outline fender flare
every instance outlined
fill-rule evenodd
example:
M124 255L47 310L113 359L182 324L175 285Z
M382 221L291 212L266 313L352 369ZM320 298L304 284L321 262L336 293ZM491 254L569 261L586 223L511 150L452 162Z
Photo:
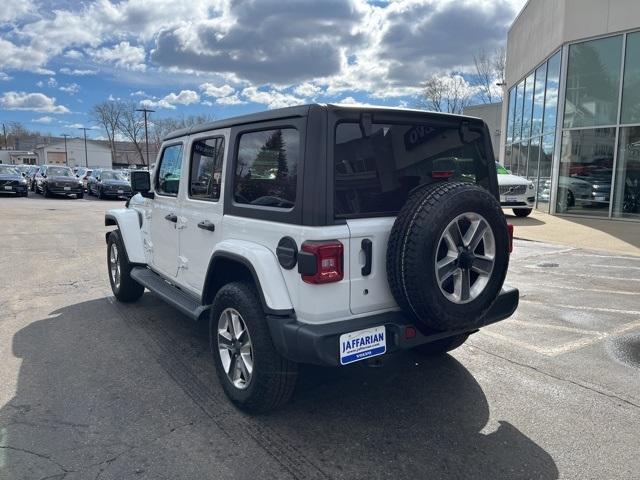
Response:
M202 297L203 304L211 295L211 289L215 287L215 264L223 259L230 260L242 264L251 274L255 283L264 310L268 315L288 316L292 315L294 311L289 295L287 286L281 272L281 268L274 254L267 248L262 245L242 240L225 240L218 244L209 262Z
M146 261L141 233L141 226L140 213L135 210L126 208L120 209L113 209L106 212L105 217L105 226L117 226L123 241L128 259L131 263L138 264L146 264ZM106 232L105 238L107 238L110 232Z

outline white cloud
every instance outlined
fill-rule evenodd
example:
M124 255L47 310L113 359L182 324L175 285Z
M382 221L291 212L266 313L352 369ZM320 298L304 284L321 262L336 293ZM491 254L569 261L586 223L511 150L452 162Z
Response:
M234 94L226 97L216 98L216 103L220 105L225 106L239 105L249 103L240 99L238 93Z
M242 90L242 96L252 102L267 105L269 109L298 105L304 103L304 99L299 98L294 95L284 93L276 91L277 90L262 91L255 87L248 87Z
M59 90L67 93L71 95L74 95L80 91L80 86L76 83L71 83L60 87Z
M37 123L46 124L50 124L54 121L53 117L47 116L43 116L33 120L33 122Z
M118 67L134 71L146 71L145 57L146 56L144 47L133 46L127 41L123 41L112 47L104 47L91 51L90 54L95 60L107 63L111 63Z
M72 49L70 49L64 53L64 57L76 60L83 58L84 56L82 52L78 50Z
M47 81L47 86L53 88L55 88L57 85L58 84L56 79L52 77L50 77Z
M350 105L354 105L360 103L351 96L348 96L339 101L340 104Z
M197 92L190 90L182 90L177 94L171 93L161 99L156 101L149 99L142 100L140 104L146 107L155 108L175 109L177 105L191 105L200 101L200 97Z
M86 76L95 75L99 72L97 70L85 69L86 70L78 69L72 69L64 67L59 70L59 72L66 75L79 76Z
M199 87L205 96L217 98L230 96L235 92L235 88L227 84L220 86L216 86L210 83L204 83Z
M12 77L5 73L0 71L0 81L8 81L12 80Z
M307 98L312 98L316 96L321 93L322 89L318 86L308 82L306 82L299 85L292 90L297 95Z
M32 93L9 91L0 96L0 108L7 110L14 110L31 111L51 113L69 113L69 109L61 105L56 105L56 99L53 97L49 97L41 93Z
M0 8L0 24L5 23L13 22L28 14L34 8L32 0L18 0L14 1L3 2L2 8Z

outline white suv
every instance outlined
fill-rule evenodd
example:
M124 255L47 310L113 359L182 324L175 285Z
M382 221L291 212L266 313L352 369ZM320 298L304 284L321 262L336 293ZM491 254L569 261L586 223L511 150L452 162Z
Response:
M131 183L136 194L124 208L107 211L105 224L118 227L106 234L110 283L117 299L126 302L140 299L145 287L195 320L209 321L211 348L221 383L230 399L242 409L253 412L271 410L287 400L294 389L298 362L338 366L413 347L429 355L453 350L480 327L509 317L518 305L518 290L504 287L512 235L500 208L496 170L489 134L483 121L464 117L407 110L314 104L269 111L197 126L170 134L164 141L153 172L132 172Z

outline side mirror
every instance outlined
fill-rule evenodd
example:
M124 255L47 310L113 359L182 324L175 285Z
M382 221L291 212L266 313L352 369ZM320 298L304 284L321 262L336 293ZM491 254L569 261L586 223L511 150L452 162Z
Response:
M150 175L148 171L132 171L130 180L132 191L135 193L140 193L143 197L150 198L154 198L154 193L150 192L151 188L151 182Z

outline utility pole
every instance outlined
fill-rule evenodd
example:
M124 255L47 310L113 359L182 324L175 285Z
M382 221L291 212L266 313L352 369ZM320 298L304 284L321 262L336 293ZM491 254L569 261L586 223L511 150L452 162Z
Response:
M67 134L63 134L60 136L64 137L65 155L65 162L67 166L69 166L68 161L67 142L67 137L71 136Z
M5 124L4 123L2 124L3 130L4 139L5 145L5 150L8 150L8 142L7 137Z
M87 146L87 142L86 131L90 129L87 128L85 127L81 127L78 129L83 130L84 134L84 138L85 156L85 165L88 169L88 161Z
M149 144L148 140L147 119L147 114L149 113L153 113L156 111L145 108L141 108L143 109L136 109L136 111L143 112L144 112L144 123L145 131L146 153L146 158L147 168L151 167L150 166L149 157Z

